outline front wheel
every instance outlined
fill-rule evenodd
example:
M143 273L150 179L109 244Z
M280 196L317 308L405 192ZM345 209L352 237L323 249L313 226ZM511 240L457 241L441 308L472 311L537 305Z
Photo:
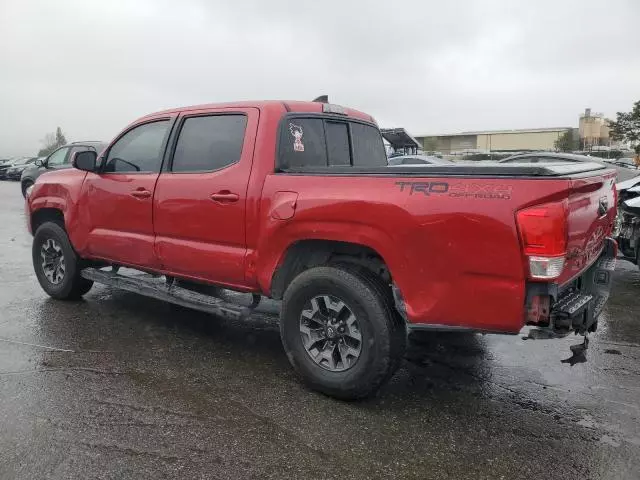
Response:
M345 267L316 267L303 272L291 282L284 295L280 325L283 346L292 365L310 387L333 397L348 400L359 399L373 395L391 376L399 364L406 339L405 327L379 282L363 272Z
M39 226L35 234L32 249L32 256L34 269L39 282L44 291L53 298L64 300L78 299L92 288L93 282L80 276L80 259L74 250L65 231L59 224L52 222L47 222Z

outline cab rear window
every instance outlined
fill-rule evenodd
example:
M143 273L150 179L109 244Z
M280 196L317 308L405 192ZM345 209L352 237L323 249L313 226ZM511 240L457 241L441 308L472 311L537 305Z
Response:
M328 165L326 143L324 129L324 120L315 118L293 118L285 122L281 129L280 146L280 163L282 168L313 167L324 167Z
M281 126L280 135L278 161L280 169L287 169L340 166L377 167L387 165L386 154L380 132L375 126L350 120L342 119L319 117L308 118L295 116L285 118Z

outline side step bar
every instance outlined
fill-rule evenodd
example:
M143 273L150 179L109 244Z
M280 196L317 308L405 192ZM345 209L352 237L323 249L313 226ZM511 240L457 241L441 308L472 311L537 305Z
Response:
M247 307L230 302L214 296L207 295L183 288L173 282L167 282L162 278L144 274L128 276L117 273L117 270L111 271L106 271L93 268L84 268L81 273L82 277L95 282L123 290L201 311L229 319L236 320L246 319L252 312L258 303L255 296L252 304Z

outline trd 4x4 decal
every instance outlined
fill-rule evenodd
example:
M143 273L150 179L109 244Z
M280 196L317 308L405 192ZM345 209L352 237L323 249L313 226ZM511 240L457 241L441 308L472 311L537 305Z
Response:
M394 183L399 186L400 192L408 192L409 195L418 194L422 194L426 196L435 195L445 195L450 197L459 198L491 199L506 200L511 199L512 190L512 186L505 184L480 184L461 182L452 183L436 181L434 182L417 182L399 181Z
M395 183L400 186L400 192L405 191L405 187L409 191L409 195L413 195L414 192L423 194L427 196L433 193L436 194L442 194L447 192L449 188L449 184L446 182L404 182L400 181Z

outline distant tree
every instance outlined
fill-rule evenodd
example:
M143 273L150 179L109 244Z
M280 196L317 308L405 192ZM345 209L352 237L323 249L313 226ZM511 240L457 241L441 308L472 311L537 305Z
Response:
M435 137L426 137L424 138L423 147L424 151L430 152L437 151L438 145L437 138Z
M562 152L570 152L578 149L578 141L574 137L572 130L567 130L562 134L558 138L554 143L555 149Z
M617 112L617 116L616 121L609 121L610 136L613 140L629 142L636 154L636 163L640 157L640 101L634 102L634 104L631 112Z
M47 134L42 141L43 147L38 151L38 156L46 156L61 146L65 145L67 142L66 138L60 127L57 127L56 132Z
M60 127L58 126L56 130L55 138L56 140L57 147L64 145L68 142L67 141Z

